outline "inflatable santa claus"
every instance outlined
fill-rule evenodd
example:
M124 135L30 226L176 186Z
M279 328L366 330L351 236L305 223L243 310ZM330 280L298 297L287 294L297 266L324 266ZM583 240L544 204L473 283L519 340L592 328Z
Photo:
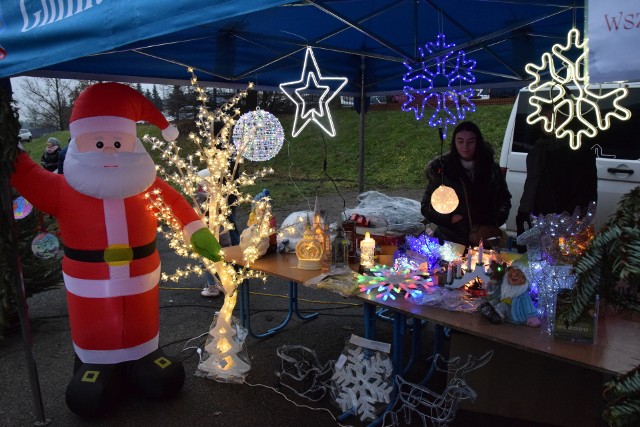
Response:
M159 348L159 296L160 260L156 247L157 220L143 194L157 188L183 225L183 231L198 253L214 261L219 261L220 245L187 201L173 188L156 176L154 163L136 135L136 122L144 120L160 128L165 139L174 140L179 133L151 103L134 89L118 83L101 83L90 86L81 93L74 104L70 122L70 141L64 165L64 175L48 172L35 163L23 152L18 156L12 183L33 205L57 218L64 249L62 264L73 344L77 358L73 377L67 388L66 401L71 410L80 415L91 416L103 413L111 408L127 383L133 384L144 396L163 399L178 394L184 382L184 369L180 361L164 354Z

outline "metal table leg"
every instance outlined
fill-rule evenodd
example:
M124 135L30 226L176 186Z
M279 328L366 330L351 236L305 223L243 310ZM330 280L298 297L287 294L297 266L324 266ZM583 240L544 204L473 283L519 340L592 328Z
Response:
M289 281L289 319L293 311L300 319L307 320L313 319L319 316L318 312L306 315L302 315L299 311L298 300L298 282Z
M434 340L432 356L432 360L435 362L435 358L440 352L442 341L445 334L445 327L435 323ZM425 376L420 382L421 385L426 385L431 379L436 370L436 364L432 363L431 367ZM450 328L446 328L447 330Z
M293 281L289 282L289 305L288 312L284 320L277 326L269 329L265 332L260 334L254 332L251 327L250 312L250 298L249 281L245 280L239 287L240 311L240 321L242 326L245 327L250 335L256 338L265 338L273 335L285 327L291 319L294 312L300 319L307 320L316 318L320 313L312 313L308 315L302 315L299 310L298 301L298 294L297 283Z
M364 334L365 338L373 340L375 339L376 331L376 317L377 319L376 310L376 305L365 302L363 305L364 311Z

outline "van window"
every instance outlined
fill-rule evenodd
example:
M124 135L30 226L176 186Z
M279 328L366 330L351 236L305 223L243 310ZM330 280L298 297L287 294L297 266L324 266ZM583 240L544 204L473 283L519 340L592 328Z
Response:
M631 120L623 121L613 118L609 129L600 132L593 138L582 137L582 144L594 150L598 144L600 148L596 153L599 157L606 157L629 160L640 160L640 87L631 87L627 97L619 103L631 111ZM543 134L540 123L533 125L528 125L525 118L536 109L529 104L530 92L522 91L520 94L513 134L512 152L528 153L538 138ZM613 106L602 102L599 106L602 115L613 110ZM591 123L595 123L595 113L592 111L584 116ZM579 129L581 124L576 120L574 129Z

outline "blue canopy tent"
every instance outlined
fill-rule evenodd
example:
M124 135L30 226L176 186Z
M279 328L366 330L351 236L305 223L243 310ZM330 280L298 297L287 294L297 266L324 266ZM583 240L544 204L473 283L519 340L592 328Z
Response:
M432 62L436 54L420 58L419 49L442 33L448 43L454 43L477 62L475 86L483 88L525 86L531 78L523 71L526 62L535 62L556 43L563 42L570 28L584 29L584 0L252 0L129 0L125 1L85 0L21 0L0 3L0 80L17 76L32 76L171 84L186 84L190 77L186 67L193 67L202 85L245 88L248 82L255 82L257 90L275 90L281 82L298 80L306 47L312 47L325 75L348 77L349 83L341 93L359 96L363 107L365 96L403 93L402 76L407 70L403 63ZM360 189L364 181L364 108L361 108L360 163ZM37 380L31 377L39 421L45 421ZM0 187L9 187L4 176ZM3 199L3 209L10 210Z
M524 0L335 0L253 0L249 2L238 0L158 0L100 1L96 0L48 1L25 0L0 6L0 44L5 56L0 62L0 78L21 75L146 82L178 83L188 81L187 66L194 67L200 81L220 85L244 87L249 80L255 82L258 90L277 88L279 83L298 79L306 46L313 47L319 62L327 74L347 77L350 81L343 94L368 95L402 92L403 61L420 62L417 49L443 32L448 43L454 43L477 61L475 85L485 88L500 86L523 86L529 78L524 72L525 63L536 60L555 43L561 42L572 27L583 28L583 0L528 1Z
M412 64L433 63L438 53L420 58L419 49L442 33L448 43L453 43L477 63L474 73L476 82L467 84L484 88L525 86L530 79L523 69L527 62L536 61L556 43L563 42L570 28L584 28L584 0L458 0L454 2L443 0L251 0L166 0L94 1L90 0L48 1L24 0L19 3L1 5L0 17L0 78L20 75L170 84L187 84L190 78L187 67L193 67L201 85L244 88L251 80L258 90L277 90L279 83L298 80L306 47L312 47L325 75L347 77L349 82L340 94L360 96L362 112L366 96L402 93L406 62ZM364 190L364 127L361 123L359 190ZM435 81L436 86L445 88L447 81Z

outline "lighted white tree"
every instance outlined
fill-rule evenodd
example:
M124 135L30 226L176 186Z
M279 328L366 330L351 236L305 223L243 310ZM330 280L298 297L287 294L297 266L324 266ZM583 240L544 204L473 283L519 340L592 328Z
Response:
M273 172L269 167L250 174L237 172L243 161L242 152L230 141L231 131L240 113L237 103L247 95L247 90L240 92L221 107L210 112L207 106L207 94L198 85L196 76L190 68L191 82L197 92L200 105L196 123L199 134L191 133L188 140L197 147L194 155L182 156L177 142L168 142L145 136L145 141L151 143L153 149L162 151L163 165L157 165L158 174L181 190L193 203L194 208L217 239L225 231L232 230L234 226L228 219L233 206L253 201L253 197L239 189L254 184L256 180ZM238 295L237 288L245 279L266 277L248 268L259 256L257 248L259 242L274 232L269 225L271 215L269 198L256 201L256 216L250 243L243 251L244 268L238 268L233 260L213 262L197 254L185 238L175 217L164 201L161 192L147 193L151 205L161 222L168 224L168 228L159 227L159 232L169 240L169 245L178 255L199 262L191 263L171 274L163 273L162 280L176 282L190 274L203 275L203 265L210 273L218 276L224 291L224 302L209 333L204 357L197 368L209 377L225 382L242 382L250 367L241 354L244 350L244 333L232 315ZM198 194L199 185L205 188L205 200ZM206 169L209 174L198 174L202 169ZM235 201L229 203L230 196L235 196ZM250 82L248 90L254 86Z

